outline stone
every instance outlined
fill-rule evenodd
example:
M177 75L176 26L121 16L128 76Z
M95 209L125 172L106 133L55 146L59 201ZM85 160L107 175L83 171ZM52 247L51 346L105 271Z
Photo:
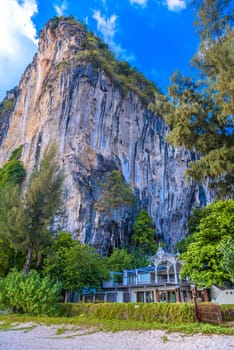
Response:
M32 62L27 68L19 84L19 92L11 115L6 118L6 127L0 134L1 149L0 154L0 165L7 161L12 151L23 144L22 159L29 178L34 167L38 165L47 146L55 143L58 147L58 164L65 171L64 217L58 220L62 229L71 232L74 238L91 244L104 254L109 254L114 247L121 247L129 243L134 217L142 208L146 209L154 221L159 235L163 236L168 249L172 249L177 241L185 236L187 219L194 205L204 205L210 199L206 188L199 187L191 182L187 184L184 174L189 161L195 156L183 148L171 147L165 140L168 130L162 117L151 113L143 104L137 94L131 91L124 95L120 86L114 83L102 68L94 68L89 62L79 61L77 54L81 49L82 42L85 36L84 26L60 19L56 28L51 29L51 20L40 34L38 51ZM95 210L95 203L100 193L100 182L104 177L105 173L115 169L120 170L135 194L137 204L133 210L121 208L109 216Z

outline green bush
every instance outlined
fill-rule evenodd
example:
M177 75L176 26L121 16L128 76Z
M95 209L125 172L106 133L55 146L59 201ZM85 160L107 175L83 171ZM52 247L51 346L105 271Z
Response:
M14 270L4 278L0 278L0 306L12 312L23 313L28 313L32 315L50 315L55 313L58 307L57 303L60 299L61 287L61 283L53 283L49 277L41 278L37 272L33 270L26 276L21 272Z
M226 305L221 305L221 309L222 313L223 321L227 322L230 321L234 321L234 304L224 304Z
M64 60L59 62L58 62L55 67L55 69L60 70L69 69L71 65L70 64L68 61Z
M66 303L61 306L60 311L60 316L67 316L71 317L84 315L88 318L93 318L111 320L132 320L149 322L172 323L188 323L195 322L194 305L186 303L154 303L150 304L142 303L117 303L83 304L76 304Z
M94 68L102 68L114 83L118 85L121 89L124 96L130 91L134 91L138 95L142 102L146 105L154 100L155 94L159 92L159 88L153 82L148 80L144 77L142 73L138 72L136 69L131 67L127 62L119 61L115 58L115 55L111 52L106 44L102 42L102 40L94 35L92 32L86 32L85 38L82 43L82 51L78 53L77 59L77 63L82 62L88 62L92 64Z
M5 100L4 101L0 103L0 111L4 114L5 114L10 111L13 108L14 104L14 100L15 102L14 98L9 98L11 99Z
M24 145L20 145L18 148L13 151L9 159L10 160L8 161L17 160L21 157L23 146Z
M18 160L11 160L4 164L4 165L0 170L0 187L4 187L8 184L14 185L21 184L24 179L26 175L26 173L22 162Z

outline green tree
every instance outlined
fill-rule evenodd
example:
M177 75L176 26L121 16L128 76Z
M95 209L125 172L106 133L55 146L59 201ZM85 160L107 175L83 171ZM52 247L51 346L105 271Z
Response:
M27 254L25 266L25 274L29 273L33 253L39 255L42 249L50 244L51 236L50 227L56 214L62 203L62 192L63 176L61 171L58 171L55 158L56 152L55 146L46 151L38 169L34 171L31 176L30 181L25 193L21 194L18 186L5 187L0 193L0 235L3 240L8 240L13 248L17 251L23 252Z
M58 278L61 282L64 290L68 291L72 294L77 291L81 291L86 288L99 288L102 281L108 278L108 272L105 263L106 260L96 253L94 249L88 245L72 239L71 235L66 233L61 233L52 245L52 253L44 260L44 273L54 279Z
M158 111L163 115L171 130L168 136L168 141L178 146L184 146L190 150L198 152L200 156L189 164L187 175L198 182L205 181L209 178L212 186L219 190L220 197L233 194L232 187L234 183L234 126L233 122L234 104L233 68L234 64L234 32L232 28L233 16L233 8L230 0L203 0L194 2L196 10L196 17L195 26L200 37L200 45L197 53L193 58L193 65L196 71L196 79L183 76L177 71L172 77L172 84L169 89L169 98L157 94L155 104L150 106L153 110Z
M21 155L22 150L22 146L19 147L13 151L8 161L4 164L2 168L0 168L0 189L5 187L8 186L20 185L24 179L26 175L26 172L23 166L23 164L19 159Z
M182 272L184 276L190 276L191 281L199 285L209 286L213 284L222 284L230 279L229 271L224 268L222 263L224 254L220 248L221 242L233 236L234 228L234 203L233 199L228 201L222 201L210 204L204 210L204 216L200 221L197 231L192 236L192 241L188 246L186 252L181 255L181 257L184 261L183 269Z
M131 188L125 181L123 176L120 171L115 170L105 176L105 180L101 184L101 191L100 196L98 200L95 205L96 210L103 211L106 215L110 215L112 210L118 210L122 208L132 208L135 203L135 197Z
M135 267L134 258L133 254L129 253L128 253L126 249L122 248L123 249L114 249L111 255L107 258L106 267L107 267L109 271L121 272L125 269L133 269L131 268Z
M191 216L189 217L187 226L188 232L186 237L177 242L177 243L175 247L175 254L178 250L180 252L178 253L183 253L187 250L188 246L193 240L193 234L198 230L201 219L201 218L205 217L206 213L207 212L198 207L195 207L193 211Z
M224 270L228 272L230 276L232 283L234 283L234 239L233 237L229 237L225 240L221 241L220 248L220 249L223 254L222 266Z
M147 256L152 254L155 253L157 244L156 243L155 237L156 237L155 229L153 221L146 210L144 208L136 217L133 227L133 234L131 238L132 244L135 249L136 256L137 255L147 255Z

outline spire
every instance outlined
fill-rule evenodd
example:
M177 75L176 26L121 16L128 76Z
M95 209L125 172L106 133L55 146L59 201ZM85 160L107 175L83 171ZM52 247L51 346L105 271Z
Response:
M156 255L160 258L162 258L163 257L165 253L163 249L160 244L160 241L159 243L159 247L156 253Z

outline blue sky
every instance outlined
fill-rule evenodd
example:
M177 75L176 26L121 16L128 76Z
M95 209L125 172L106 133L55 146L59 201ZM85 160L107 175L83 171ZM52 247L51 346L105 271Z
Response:
M189 61L198 48L198 40L193 27L193 11L188 7L187 0L0 0L0 100L4 97L6 91L17 85L26 67L31 61L33 56L37 49L38 34L48 20L55 15L72 15L83 22L106 42L119 58L127 61L143 73L147 78L155 81L162 90L166 92L170 77L174 70L179 69L186 74L190 73Z

